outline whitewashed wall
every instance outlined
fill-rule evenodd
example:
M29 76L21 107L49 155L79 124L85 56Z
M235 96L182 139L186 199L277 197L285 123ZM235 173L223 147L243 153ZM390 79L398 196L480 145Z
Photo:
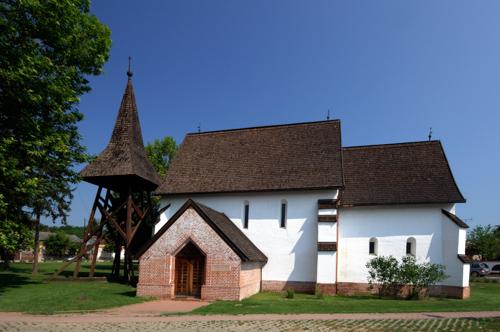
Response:
M262 272L262 280L299 281L316 281L317 272L318 210L318 199L331 199L337 197L337 190L317 190L313 191L250 193L201 195L170 198L166 197L162 201L162 205L171 204L170 208L162 216L160 221L155 228L156 233L189 197L227 215L269 259ZM284 198L287 202L287 228L280 228L281 203ZM247 230L243 228L244 201L249 201L249 226Z
M442 225L443 227L443 263L446 267L446 274L450 276L443 284L465 287L469 285L470 264L464 264L458 259L457 254L465 254L466 229L460 228L450 220L446 216L442 215L443 221Z
M369 254L369 240L374 236L377 240L377 254L385 256L392 255L401 259L406 253L406 241L410 236L416 239L416 257L419 262L428 261L445 265L447 274L452 276L443 282L444 285L463 286L468 286L468 274L466 270L458 259L457 254L465 249L465 233L456 225L442 214L441 209L454 210L454 205L435 205L415 206L358 207L338 209L340 218L338 224L339 239L338 244L338 282L350 282L367 283L367 270L365 265L373 256Z

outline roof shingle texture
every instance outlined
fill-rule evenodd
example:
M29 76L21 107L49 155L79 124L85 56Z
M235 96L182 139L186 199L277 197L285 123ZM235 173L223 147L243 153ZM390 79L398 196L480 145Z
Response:
M341 153L340 120L251 128L194 134L187 135L171 165L166 179L156 192L163 194L178 194L220 192L239 192L256 191L329 188L341 187L343 183Z
M340 197L341 206L396 204L441 203L456 203L465 201L455 182L442 147L439 141L420 142L343 148L343 163L345 187Z
M98 185L102 184L105 186L111 183L118 183L123 181L112 178L114 177L133 176L138 178L149 187L153 190L157 187L161 180L152 165L146 157L133 87L130 79L129 79L123 96L113 132L108 146L103 150L95 160L84 168L80 174L84 180Z
M199 207L207 216L219 229L223 233L227 236L236 247L246 256L248 261L262 262L266 262L267 258L253 243L225 214L212 209L198 202L195 202Z

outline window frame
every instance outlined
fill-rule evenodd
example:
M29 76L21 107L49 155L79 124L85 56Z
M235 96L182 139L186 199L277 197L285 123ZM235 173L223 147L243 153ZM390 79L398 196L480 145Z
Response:
M286 228L287 224L287 215L288 205L286 200L282 200L280 206L280 228Z
M406 241L406 255L408 256L412 256L416 257L416 239L413 237L408 237Z
M369 239L369 255L377 256L378 254L378 242L376 238L373 237ZM373 245L373 253L372 250L372 243Z
M244 201L243 214L243 227L244 229L248 229L249 225L249 203L248 201Z

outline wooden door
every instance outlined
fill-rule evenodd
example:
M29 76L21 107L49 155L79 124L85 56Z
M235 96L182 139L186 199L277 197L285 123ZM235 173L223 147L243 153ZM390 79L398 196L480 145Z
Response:
M203 283L203 268L204 264L203 259L194 258L185 258L177 257L176 260L176 269L175 273L176 277L175 284L175 291L176 295L185 296L201 296L201 287Z
M189 269L190 271L189 264L189 260L182 258L176 258L176 280L175 287L176 287L175 291L176 295L189 295Z

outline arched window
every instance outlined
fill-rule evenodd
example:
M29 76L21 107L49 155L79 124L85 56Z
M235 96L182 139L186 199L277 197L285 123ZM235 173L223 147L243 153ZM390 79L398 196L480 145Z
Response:
M407 239L406 246L406 254L409 255L415 256L416 254L416 242L415 238L411 237Z
M286 228L287 216L287 201L283 199L281 202L281 206L280 221L280 227L282 228Z
M370 238L369 243L369 254L372 255L377 255L378 248L377 243L377 239L375 238Z
M247 229L249 224L249 203L248 201L244 201L243 221L243 228Z

